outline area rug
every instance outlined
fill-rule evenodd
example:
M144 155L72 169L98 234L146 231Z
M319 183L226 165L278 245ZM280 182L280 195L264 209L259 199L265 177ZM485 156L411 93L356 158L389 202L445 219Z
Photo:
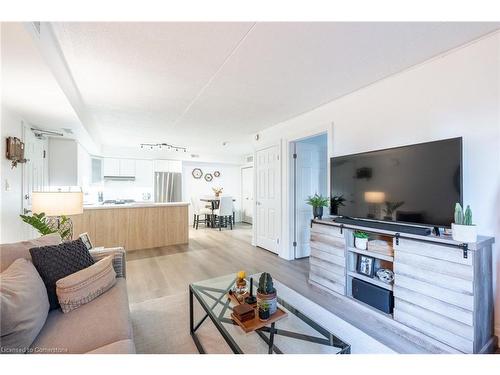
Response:
M189 293L182 293L131 304L130 307L134 338L137 353L142 354L193 354L198 352L189 332ZM211 321L208 318L196 332L207 353L214 354L223 354L232 353L227 345ZM195 302L195 316L199 317L203 316L201 309Z

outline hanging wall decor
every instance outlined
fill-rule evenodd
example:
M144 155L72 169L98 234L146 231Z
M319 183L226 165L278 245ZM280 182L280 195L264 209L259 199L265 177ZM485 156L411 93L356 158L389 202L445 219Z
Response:
M19 138L15 137L8 137L6 140L6 155L7 159L11 161L12 168L17 167L17 163L24 163L28 161L24 157L24 144Z
M221 173L218 171L214 171L213 175L215 176L213 177L218 177L216 178L220 177Z
M206 176L204 177L207 182L211 182L213 179L213 178L212 174L208 173L204 175Z
M192 176L196 179L200 179L203 175L203 173L201 169L199 168L194 168L192 172Z

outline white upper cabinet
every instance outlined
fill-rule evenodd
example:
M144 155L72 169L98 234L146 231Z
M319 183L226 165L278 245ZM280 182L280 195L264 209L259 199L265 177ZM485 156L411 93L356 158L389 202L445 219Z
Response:
M120 159L119 162L120 172L120 176L133 177L136 175L136 160L132 159Z
M103 161L103 175L106 176L120 176L120 160L118 159L108 158L104 158Z
M147 187L153 186L153 160L142 160L138 159L136 162L136 172L135 176L136 178L135 183L136 181L136 186Z
M103 175L106 177L110 176L111 177L135 177L136 171L136 160L132 159L125 159L107 158L103 158Z
M155 160L154 163L154 172L171 172L182 173L182 161L176 160Z

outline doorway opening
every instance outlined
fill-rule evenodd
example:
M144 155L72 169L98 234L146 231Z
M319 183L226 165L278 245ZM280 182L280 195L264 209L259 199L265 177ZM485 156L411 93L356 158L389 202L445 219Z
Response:
M295 259L307 257L310 255L310 222L313 217L313 208L306 203L307 197L317 194L321 195L325 197L328 195L328 135L325 133L294 141L290 143L291 161L291 179L290 183L292 216L291 226L291 238L294 250L294 255ZM329 214L325 211L325 215Z
M254 197L254 170L253 166L245 166L241 168L241 222L252 225L253 223Z

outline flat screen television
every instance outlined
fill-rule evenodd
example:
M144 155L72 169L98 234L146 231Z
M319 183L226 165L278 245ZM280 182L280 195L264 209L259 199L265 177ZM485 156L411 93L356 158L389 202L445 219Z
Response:
M359 219L368 219L446 227L450 226L453 220L455 202L462 202L462 137L437 141L330 158L331 177L330 192L331 201L330 214ZM341 196L345 199L343 205L335 206L333 198Z

